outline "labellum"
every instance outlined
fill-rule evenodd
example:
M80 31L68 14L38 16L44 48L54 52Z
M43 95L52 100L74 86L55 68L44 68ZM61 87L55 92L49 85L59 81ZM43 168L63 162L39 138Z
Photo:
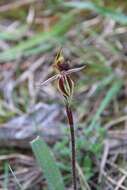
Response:
M60 91L65 98L66 99L70 99L71 98L73 94L74 84L73 80L69 77L71 76L65 75L64 75L60 77L58 81L58 86Z

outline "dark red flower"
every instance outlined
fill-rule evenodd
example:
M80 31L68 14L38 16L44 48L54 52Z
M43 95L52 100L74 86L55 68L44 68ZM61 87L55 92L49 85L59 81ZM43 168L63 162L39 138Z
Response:
M66 63L62 53L62 49L60 49L57 54L55 58L54 64L53 65L57 71L59 73L57 74L43 82L42 82L38 85L41 86L48 84L48 83L53 81L57 79L58 79L58 86L60 91L66 99L67 99L71 98L73 94L74 84L74 83L70 76L71 73L77 72L83 69L84 67L85 69L85 66L77 67L79 68L74 68L70 69L70 67L67 61Z

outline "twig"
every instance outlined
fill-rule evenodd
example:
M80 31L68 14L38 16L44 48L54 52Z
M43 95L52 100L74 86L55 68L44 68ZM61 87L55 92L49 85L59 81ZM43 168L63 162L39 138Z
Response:
M100 168L99 179L98 181L101 182L102 177L102 173L104 170L105 165L106 163L109 151L109 143L107 139L105 142L104 152L101 160Z
M114 163L109 161L106 162L106 163L113 167L115 169L119 170L123 175L127 175L127 171L124 169L120 167Z
M123 122L127 120L127 115L123 116L122 116L116 119L112 120L112 121L107 123L107 124L104 125L104 128L109 129L115 125L117 125L119 123Z
M121 177L117 184L116 188L113 190L119 190L120 187L124 181L126 179L127 175L125 175Z
M20 189L23 190L22 186L19 182L17 178L10 165L8 165L9 168L15 180L15 181Z
M87 180L86 180L84 175L78 163L76 163L76 168L78 172L79 176L79 179L81 176L81 180L80 181L82 182L83 190L91 190L91 189L88 183L87 184Z
M103 171L103 174L104 176L111 184L116 185L118 183L110 177L107 173ZM127 188L122 185L119 185L120 188L124 190L127 190Z
M27 80L32 73L33 75L33 71L34 72L44 63L46 59L45 58L47 57L43 56L41 57L31 65L29 69L23 72L19 78L15 81L14 86L15 87L26 80L26 78Z

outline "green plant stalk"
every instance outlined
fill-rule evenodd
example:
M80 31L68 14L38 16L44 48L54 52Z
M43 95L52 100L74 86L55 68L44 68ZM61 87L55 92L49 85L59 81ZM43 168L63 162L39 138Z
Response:
M75 137L75 132L74 127L73 116L71 108L69 105L70 104L66 104L66 112L67 116L70 129L71 145L71 154L72 170L72 174L73 184L74 190L77 190L77 186L76 171L76 152Z

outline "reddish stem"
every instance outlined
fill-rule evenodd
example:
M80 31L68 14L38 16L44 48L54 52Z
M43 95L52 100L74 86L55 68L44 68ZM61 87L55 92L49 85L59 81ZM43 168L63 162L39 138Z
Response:
M76 171L76 153L75 138L75 133L74 128L73 117L71 109L69 105L67 103L66 107L66 111L69 125L70 129L71 139L71 154L72 168L73 183L74 190L77 190L77 186Z

